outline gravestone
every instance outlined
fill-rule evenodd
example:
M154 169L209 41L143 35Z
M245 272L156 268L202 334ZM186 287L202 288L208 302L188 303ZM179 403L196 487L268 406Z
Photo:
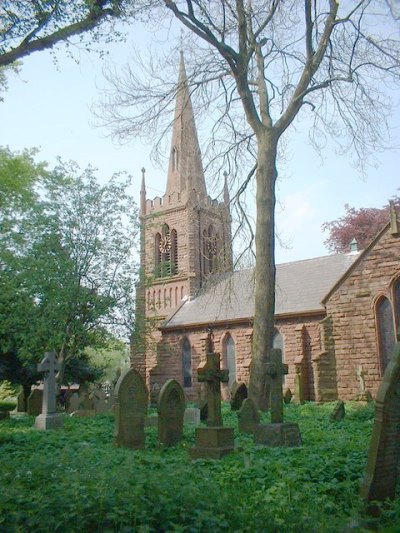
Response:
M170 379L162 386L159 394L158 403L158 436L160 445L173 446L182 440L183 434L183 423L185 407L185 398L183 388L176 380Z
M366 391L365 380L365 373L363 369L362 365L359 365L357 369L357 378L359 382L359 392L356 397L355 399L358 401L365 403L372 401L372 397L371 393L367 390Z
M97 385L97 386L94 391L90 394L90 399L92 400L95 413L96 414L101 414L107 412L109 409L106 398L106 394L101 385Z
M195 431L195 447L190 450L190 454L193 459L202 458L209 458L218 459L232 452L234 448L234 433L233 428L227 427L223 427L222 423L221 404L221 382L228 382L229 378L228 370L220 370L220 355L215 353L207 353L206 363L202 366L198 368L198 381L206 384L206 393L208 408L207 427L197 427Z
M299 426L295 423L285 423L283 420L283 394L282 379L284 375L288 373L288 366L282 363L282 353L280 349L272 349L270 352L270 360L266 363L265 368L268 380L270 392L271 424L257 425L254 432L254 439L255 443L271 447L282 446L300 446L302 442Z
M37 367L37 370L44 373L43 399L41 413L35 418L35 429L45 430L56 429L63 427L64 419L62 413L58 413L56 407L57 390L56 381L56 374L62 366L57 362L56 354L53 350L52 352L46 352L45 356L41 362Z
M257 425L260 423L260 418L258 410L254 402L251 398L245 398L237 415L238 417L239 431L242 433L249 433L253 434Z
M339 421L344 419L345 415L345 406L343 401L339 400L330 416L330 420L333 421Z
M200 425L200 409L194 407L194 408L189 407L185 409L184 416L184 425L189 424L193 424L196 426Z
M248 396L248 390L246 384L242 382L240 383L235 381L232 386L231 393L231 410L239 410L243 402Z
M116 385L114 393L115 403L114 407L116 427L115 434L115 441L118 446L136 449L144 449L145 443L144 422L147 410L148 398L148 392L144 381L141 375L134 369L130 369L120 376Z
M283 398L284 403L289 405L292 399L293 395L290 389L291 388L287 388L284 393Z
M26 411L26 406L24 389L21 385L20 390L20 391L17 398L17 412L21 413Z
M387 366L377 394L375 408L375 419L370 443L367 466L361 489L361 495L367 502L382 501L387 498L394 499L400 463L400 342L397 342L390 360ZM378 514L378 508L369 503L368 511L372 514Z
M67 413L71 414L78 411L80 404L80 400L79 393L77 392L73 392L69 398L68 401Z
M41 414L42 410L43 395L43 391L39 389L33 389L28 397L27 404L27 411L28 415L33 416L37 416Z

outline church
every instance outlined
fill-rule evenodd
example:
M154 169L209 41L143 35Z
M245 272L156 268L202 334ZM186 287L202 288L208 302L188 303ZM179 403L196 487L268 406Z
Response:
M147 198L144 168L140 196L141 247L140 252L141 277L137 290L137 321L142 323L146 342L132 347L131 364L144 375L153 400L166 379L173 378L183 385L187 401L198 401L200 390L196 370L205 360L209 339L213 340L214 350L221 354L221 367L229 369L229 383L223 385L223 397L227 400L232 383L248 382L251 357L254 308L254 281L252 269L233 271L230 201L226 179L219 199L213 199L208 195L184 62L181 54L168 173L165 194L161 197ZM277 265L274 347L280 347L289 371L284 380L284 387L301 394L305 400L320 402L363 398L367 395L375 396L396 339L396 332L400 325L400 225L393 207L388 222L364 251L351 250L348 254L331 255Z

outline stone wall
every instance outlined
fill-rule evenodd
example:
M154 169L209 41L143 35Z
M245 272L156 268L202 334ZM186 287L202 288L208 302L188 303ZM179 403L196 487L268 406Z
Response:
M400 275L400 239L388 226L375 241L372 246L363 253L339 285L334 289L326 303L327 312L332 320L332 341L334 348L337 371L337 391L339 398L345 400L355 399L360 392L360 385L358 373L361 367L365 381L365 388L375 396L382 378L375 314L375 305L379 297L384 295L392 301L393 297L391 288L394 282Z

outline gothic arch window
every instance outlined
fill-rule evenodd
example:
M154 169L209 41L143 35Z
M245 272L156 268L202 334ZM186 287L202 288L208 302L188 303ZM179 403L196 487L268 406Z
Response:
M284 346L284 342L283 335L279 332L280 331L276 329L274 330L273 343L273 348L282 350L281 351L282 357L282 362L286 361L285 360ZM285 383L286 378L283 376L282 382Z
M208 234L206 228L203 232L202 253L203 272L205 276L209 273L209 269L208 250L207 246L208 240Z
M223 353L224 367L229 370L229 381L228 383L229 389L233 383L236 379L236 363L235 344L234 340L230 334L228 333L225 337L223 341Z
M187 337L185 337L182 344L182 359L183 381L184 388L188 388L192 386L192 359L191 346L189 341Z
M209 273L213 273L217 271L217 263L218 243L218 239L213 225L210 225L208 229L208 240L207 244L208 252L208 267Z
M174 146L172 149L171 155L172 165L172 170L174 171L178 170L179 166L179 153L178 149Z
M393 317L393 309L390 300L383 295L376 303L376 317L378 337L379 354L380 358L381 368L382 375L390 359L395 343L395 327Z
M393 299L394 305L395 325L395 332L396 334L399 330L400 326L400 278L398 278L393 284Z
M160 233L156 233L155 238L155 255L154 259L155 265L155 270L156 276L160 274L159 273L161 262L161 254L160 247L161 239L161 235Z
M171 275L174 275L178 273L178 248L177 233L175 229L174 228L171 232L170 236L171 248L170 256L171 264Z

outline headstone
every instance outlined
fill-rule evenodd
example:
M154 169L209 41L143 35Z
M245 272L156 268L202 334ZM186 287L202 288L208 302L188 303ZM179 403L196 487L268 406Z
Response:
M387 498L394 499L400 463L400 342L396 343L390 362L387 366L377 394L375 408L375 419L370 443L367 467L361 489L361 495L367 502L376 501L382 501ZM371 514L377 514L378 508L370 504L368 509Z
M260 418L258 410L254 401L250 398L245 398L238 413L238 417L239 431L242 433L249 433L253 434L257 425L260 423Z
M43 391L35 387L31 392L28 398L27 403L27 411L28 415L32 416L36 416L40 415L42 410L43 396Z
M17 412L21 413L24 412L25 412L26 406L24 389L21 385L20 390L20 391L17 398Z
M254 434L254 442L257 444L262 444L269 447L277 447L284 446L291 447L302 446L302 441L299 428L298 423L275 423L273 424L257 425Z
M299 427L297 423L285 423L283 420L283 394L282 379L284 375L288 373L288 366L282 363L281 349L272 349L270 352L270 359L266 364L266 372L270 389L271 424L258 424L255 429L254 434L254 442L258 444L262 444L269 447L286 446L298 446L302 445L302 441Z
M232 452L234 448L234 433L233 428L222 426L221 400L221 382L228 382L229 378L228 370L220 370L220 355L215 353L207 353L206 363L202 366L198 368L198 381L206 384L206 393L208 408L207 427L197 427L195 431L195 447L190 450L190 454L193 459L202 458L209 458L218 459Z
M176 380L170 379L162 386L159 394L158 403L158 433L159 443L166 446L173 446L182 440L183 434L183 423L185 407L185 396L182 386Z
M46 352L45 356L41 362L37 367L38 371L44 373L43 400L41 414L35 418L35 429L45 430L56 429L63 427L64 420L62 413L58 413L56 407L57 389L56 378L56 374L62 366L57 362L56 354L53 350L52 352Z
M290 404L293 395L290 389L291 388L287 388L284 393L283 398L283 400L285 404Z
M200 409L196 408L190 408L190 407L185 409L184 416L184 425L189 424L193 424L196 426L200 425Z
M144 449L145 443L144 422L147 410L148 398L148 392L144 381L141 375L134 369L129 369L123 374L119 378L114 391L115 403L114 408L116 424L116 434L115 441L118 446L136 449Z
M71 414L75 412L78 411L80 404L80 400L79 393L77 392L73 392L70 397L69 396L68 403L67 411L70 415Z
M345 415L345 406L343 401L339 400L330 416L330 420L333 421L339 421L344 419Z
M106 394L101 385L97 385L97 386L93 392L91 393L90 398L92 399L93 403L94 410L96 414L101 414L106 412L109 410L106 398Z
M304 399L304 395L303 378L302 371L300 365L295 365L295 370L296 370L295 374L294 383L294 399L295 403L302 405L305 403Z
M242 382L240 383L235 381L232 386L231 395L231 410L239 410L243 402L248 396L248 392L246 384Z

